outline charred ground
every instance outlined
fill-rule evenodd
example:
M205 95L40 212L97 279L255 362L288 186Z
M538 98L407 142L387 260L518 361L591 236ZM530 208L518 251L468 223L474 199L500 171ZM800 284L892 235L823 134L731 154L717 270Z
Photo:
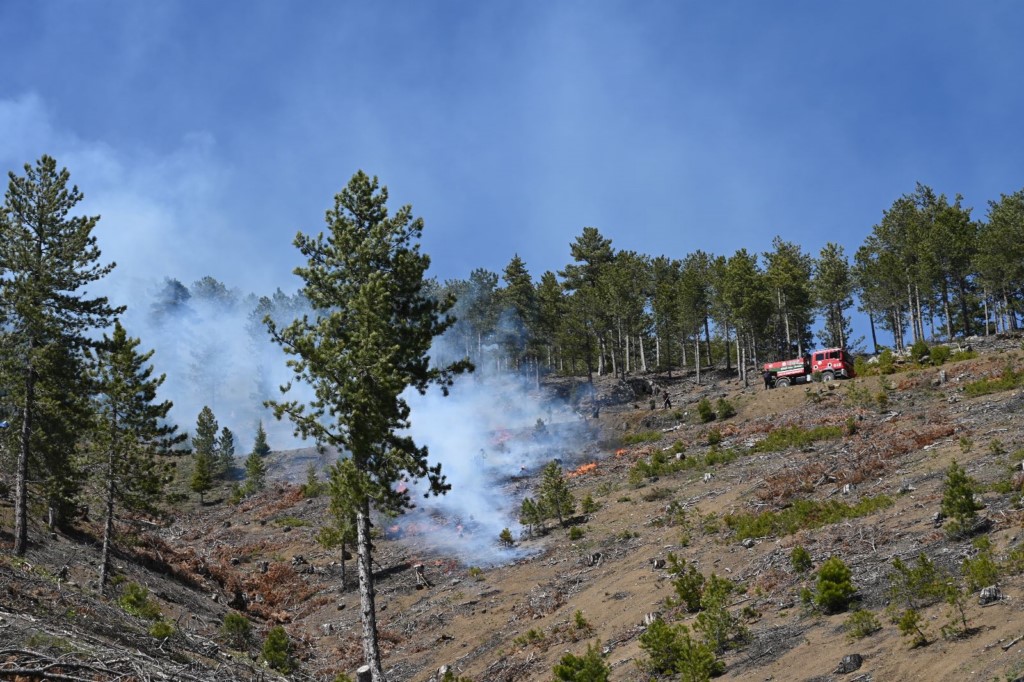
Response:
M694 617L664 601L674 593L662 560L671 552L738 585L730 607L744 618L751 637L724 656L727 680L805 680L1014 679L1024 668L1021 615L1024 575L1005 570L999 584L1004 598L988 606L968 601L969 634L949 640L938 635L948 609L940 603L922 609L932 643L914 649L884 615L894 556L910 563L921 553L958 576L962 560L977 553L970 537L954 539L935 523L946 469L955 458L979 484L994 557L1008 557L1021 543L1019 452L1024 446L1024 393L1018 388L972 397L963 388L1024 364L1017 338L973 341L978 357L936 367L911 367L889 376L768 391L721 374L705 373L699 386L689 377L649 376L660 395L653 410L643 382L599 381L600 416L582 409L595 434L562 458L573 488L578 500L589 494L599 509L570 520L575 533L550 521L545 533L519 539L500 566L472 566L432 549L431 530L457 521L428 515L377 540L379 622L389 680L427 682L443 664L476 681L547 680L558 658L599 640L617 680L645 679L635 664L644 656L637 641L652 613L687 623ZM25 560L0 555L0 678L45 679L38 671L71 679L249 679L277 674L258 665L259 646L270 628L281 624L290 636L299 679L331 680L359 664L358 596L351 583L342 587L340 553L324 551L314 539L328 502L325 497L306 498L297 484L279 482L239 505L181 506L167 520L126 519L110 597L95 595L98 528L84 520L74 534L47 535L41 525ZM813 584L813 573L796 573L789 555L796 544L808 549L815 567L838 555L850 566L860 605L878 615L883 629L867 638L850 641L843 626L849 614L823 615L801 605L800 591ZM791 509L796 500L834 501L846 505L885 499L873 511L836 522L743 537L739 517ZM166 638L151 635L153 621L128 613L117 601L131 584L144 585L175 633ZM832 426L833 437L775 451L757 447L772 433L789 426L805 429ZM243 612L254 624L248 644L229 643L220 632L226 613ZM701 424L695 410L701 398L729 400L737 415ZM671 474L630 478L630 470L656 456L689 463ZM535 471L505 481L509 496L529 493L537 483ZM861 669L847 675L833 672L844 654L861 654ZM0 506L0 528L10 529L11 509ZM668 390L674 407L663 409L660 391ZM546 390L568 390L563 379Z

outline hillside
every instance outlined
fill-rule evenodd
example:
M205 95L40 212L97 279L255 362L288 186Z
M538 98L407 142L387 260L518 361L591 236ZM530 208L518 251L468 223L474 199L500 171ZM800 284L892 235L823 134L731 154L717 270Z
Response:
M1024 366L1020 338L971 340L978 356L935 367L902 366L896 374L767 391L712 372L697 386L690 377L649 376L673 401L669 410L606 378L597 383L603 409L572 452L559 453L578 501L589 494L599 508L570 520L570 531L549 520L545 533L520 538L495 566L469 566L431 541L437 534L454 532L472 542L473 522L422 513L396 524L378 523L378 618L389 680L419 682L438 679L442 665L475 682L551 679L552 666L567 652L580 653L599 640L615 681L649 679L636 666L644 656L639 640L652 613L693 627L696 616L665 602L674 595L668 553L735 583L728 605L750 634L722 655L727 680L1011 680L1024 673L1024 645L1020 595L1024 594L1021 493L1024 446L1024 392L1019 386L988 392L966 389ZM73 535L47 534L40 524L25 560L11 558L11 508L5 499L0 512L0 679L126 679L235 680L277 676L257 663L260 647L271 626L284 625L298 666L290 679L331 680L358 667L361 654L353 562L348 561L348 588L341 587L341 555L321 549L313 537L328 505L325 496L306 499L298 486L278 479L261 494L240 504L181 505L165 520L137 519L125 527L112 598L98 598L95 590L98 524L84 519ZM911 566L923 552L937 568L959 577L962 560L977 556L980 536L989 537L1003 598L982 606L974 592L965 599L966 631L947 638L941 634L951 608L940 600L920 607L928 643L915 648L886 615L895 557ZM849 566L860 606L876 614L882 629L861 639L851 639L844 628L850 613L825 614L802 603L801 590L815 587L815 571L832 555ZM952 537L936 519L947 469L955 459L978 484L983 522L972 536ZM151 635L152 621L127 613L116 598L141 584L174 630L165 638ZM226 641L220 627L231 610L243 611L254 627L248 643ZM695 406L702 397L734 405L736 416L702 425ZM502 480L503 491L518 498L535 489L536 470ZM797 545L807 549L814 568L801 574L789 558ZM847 674L834 672L847 653L863 656L861 667ZM271 471L296 473L282 452ZM638 462L647 463L647 476L631 475ZM420 563L427 585L416 579Z

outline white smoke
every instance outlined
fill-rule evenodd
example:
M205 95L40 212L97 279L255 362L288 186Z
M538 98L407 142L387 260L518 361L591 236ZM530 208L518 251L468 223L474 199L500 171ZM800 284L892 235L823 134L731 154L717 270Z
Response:
M276 420L263 401L281 396L279 386L291 380L284 352L271 339L262 320L264 310L258 307L259 299L252 295L242 298L237 291L223 290L224 298L220 299L195 295L196 283L179 291L181 298L174 299L167 294L171 279L152 283L137 295L125 314L122 322L129 334L141 339L140 349L155 350L151 362L157 372L167 375L158 397L174 402L169 417L181 429L193 432L201 407L210 406L221 427L227 426L236 435L236 454L241 457L250 452L258 422L262 420L271 447L276 450L298 447L303 443L293 436L291 423ZM302 400L312 395L306 387L296 384L287 397ZM295 301L279 292L274 301Z
M536 496L527 479L555 458L571 466L594 439L587 425L568 403L539 390L534 371L509 372L496 343L492 341L482 344L476 372L459 377L446 398L436 387L423 396L412 390L405 395L411 407L410 432L417 444L428 446L430 464L440 463L451 489L445 496L424 498L425 483L414 484L411 493L416 509L394 522L409 543L427 553L457 558L465 564L484 566L506 563L523 555L524 549L500 547L498 536L505 527L519 538L518 512L524 496ZM309 311L298 297L277 292L266 299L196 282L186 287L165 279L138 291L122 322L130 334L142 339L141 349L155 349L152 365L167 377L159 395L174 402L170 420L191 433L202 406L210 406L220 424L236 433L236 452L240 458L250 451L258 420L263 422L271 447L286 457L276 469L293 482L302 478L310 461L321 469L332 457L311 455L313 443L295 438L290 421L277 421L263 401L282 397L278 387L294 380L282 349L271 340L262 319L269 311L281 325ZM443 338L432 348L432 356L453 360L461 355ZM313 396L308 386L295 382L285 398L307 401ZM504 339L516 324L503 314Z
M411 409L411 434L418 444L428 446L430 462L440 463L451 489L445 496L423 498L423 487L411 489L418 510L397 521L398 528L415 530L409 541L431 551L454 557L469 565L486 566L507 563L525 554L522 548L508 549L499 545L498 536L507 527L516 539L520 537L519 510L523 497L536 497L528 479L555 458L567 466L580 459L594 437L588 426L568 404L536 389L532 377L488 370L499 363L493 360L481 362L477 373L461 377L446 398L436 391L423 396L416 394L407 396Z

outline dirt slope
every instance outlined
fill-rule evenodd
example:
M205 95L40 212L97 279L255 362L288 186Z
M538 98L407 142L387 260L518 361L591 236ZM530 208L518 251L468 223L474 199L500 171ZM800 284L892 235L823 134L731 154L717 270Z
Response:
M553 523L545 534L521 539L514 551L530 555L494 568L478 569L429 550L429 531L378 540L380 628L389 680L427 682L445 665L475 681L550 680L552 666L567 652L582 653L589 642L600 641L617 681L647 679L636 666L643 655L637 640L650 613L692 625L695 617L665 603L673 593L670 576L660 562L671 552L737 584L731 609L743 614L750 638L723 656L728 680L1012 680L1024 670L1023 574L1008 569L999 581L1004 599L985 607L968 600L969 635L947 641L939 633L950 609L941 603L923 609L930 644L914 649L884 615L894 556L911 563L921 552L958 575L960 562L976 552L969 539L952 539L932 520L939 507L945 470L955 458L980 485L995 557L1002 558L1021 545L1019 452L1024 446L1024 392L1018 389L968 398L964 386L998 374L1009 362L1021 369L1020 340L976 344L980 357L940 368L910 369L888 377L767 391L719 377L698 387L688 378L651 377L671 394L673 409L651 409L646 396L622 401L623 387L604 380L599 442L583 443L568 467L596 460L597 468L570 480L578 500L590 493L600 509L572 520L579 538ZM261 670L256 659L263 636L273 625L283 624L292 641L300 679L328 680L359 665L358 597L351 584L343 591L339 553L322 550L313 538L327 499L304 499L296 486L278 482L258 498L237 505L182 506L168 523L124 526L131 540L117 562L118 592L131 582L147 586L176 632L165 641L147 635L149 624L94 594L96 527L84 522L75 536L37 534L26 561L0 556L0 660L28 670L65 655L64 671L88 680L158 671L173 679L248 679ZM851 568L861 606L877 614L883 629L861 640L849 640L843 626L849 614L821 615L801 606L800 590L813 585L813 573L797 574L789 554L798 543L809 551L816 568L830 556L840 556ZM740 543L726 516L780 510L803 498L853 505L882 495L892 501L867 515L790 533L777 532ZM787 427L836 426L839 436L780 451L752 451L769 433ZM660 451L677 452L702 465L631 485L629 469ZM243 611L256 629L250 645L234 650L217 632L230 609ZM698 424L695 406L701 397L729 399L738 414L721 422ZM861 654L862 667L851 674L833 673L844 654ZM714 453L735 452L735 459L707 465L713 430L722 438ZM430 586L418 585L414 566L423 563ZM10 529L10 507L0 508L0 528ZM622 445L624 436L649 434L633 445ZM138 651L128 662L118 651ZM536 480L515 482L528 490Z

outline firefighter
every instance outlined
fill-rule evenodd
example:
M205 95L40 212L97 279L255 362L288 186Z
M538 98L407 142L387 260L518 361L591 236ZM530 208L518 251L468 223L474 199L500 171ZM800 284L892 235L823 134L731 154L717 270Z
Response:
M764 386L765 390L769 390L772 386L772 373L766 369L763 374Z
M669 394L666 389L663 393L663 405L664 409L671 409L671 402Z

